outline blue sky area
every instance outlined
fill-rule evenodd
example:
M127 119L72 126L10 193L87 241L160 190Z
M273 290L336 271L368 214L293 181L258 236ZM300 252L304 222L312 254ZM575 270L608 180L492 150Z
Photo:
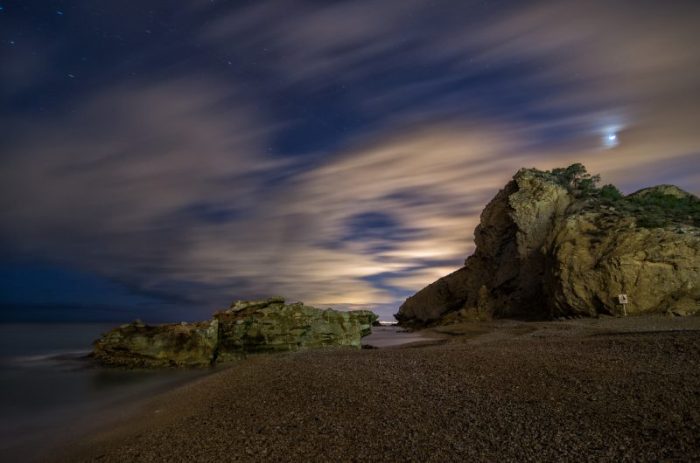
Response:
M579 162L627 192L657 183L672 183L698 194L700 181L700 55L696 50L699 2L609 1L447 1L407 0L327 2L303 1L141 1L130 4L101 0L86 2L52 1L0 1L0 189L0 320L174 320L203 318L234 300L279 295L324 307L372 308L388 319L406 297L459 266L473 250L473 230L483 207L520 167L552 168Z

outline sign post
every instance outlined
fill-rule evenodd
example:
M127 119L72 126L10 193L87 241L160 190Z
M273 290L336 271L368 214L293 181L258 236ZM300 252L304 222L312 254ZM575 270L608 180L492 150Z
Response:
M618 303L622 305L623 311L623 316L627 316L627 313L626 306L628 303L628 298L627 294L620 294L616 297L618 297Z

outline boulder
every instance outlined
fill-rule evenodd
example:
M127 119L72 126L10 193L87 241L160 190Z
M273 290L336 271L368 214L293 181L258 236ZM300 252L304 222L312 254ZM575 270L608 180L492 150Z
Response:
M214 318L219 323L220 331L219 359L224 360L246 353L261 352L276 352L328 346L349 346L359 348L361 344L361 337L371 333L371 326L378 316L368 311L356 311L344 312L327 309L323 310L308 306L300 302L285 305L283 298L271 298L266 300L256 301L237 301L229 309L215 313Z
M215 361L218 344L219 329L217 319L208 322L169 324L154 326L144 324L138 321L118 327L106 333L94 343L93 355L96 360L105 365L135 368L168 367L189 367L208 366Z

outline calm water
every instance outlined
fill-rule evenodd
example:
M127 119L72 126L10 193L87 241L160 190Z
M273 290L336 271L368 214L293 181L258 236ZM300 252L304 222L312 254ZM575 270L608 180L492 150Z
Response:
M107 426L116 419L131 414L137 401L187 381L209 374L212 370L129 371L113 369L96 368L85 357L90 351L92 341L115 324L0 324L0 461L36 461L53 448L96 429ZM378 347L389 347L427 339L418 333L407 333L396 327L373 327L373 334L364 338L362 342Z
M379 348L393 347L418 342L431 340L432 338L421 332L407 332L402 327L395 326L380 326L372 328L372 333L362 339L362 344L370 345Z
M55 446L101 427L131 411L137 400L206 374L210 370L182 371L126 371L96 368L84 357L90 350L92 341L113 325L95 324L0 324L0 461L34 461Z

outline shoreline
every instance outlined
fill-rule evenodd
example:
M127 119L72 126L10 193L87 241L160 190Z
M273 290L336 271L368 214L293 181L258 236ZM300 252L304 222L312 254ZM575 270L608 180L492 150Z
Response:
M100 370L91 364L77 367L77 373L96 373L95 380L101 377L123 376L126 387L122 390L117 390L96 400L79 403L69 406L53 407L43 411L38 415L29 414L26 419L15 421L8 421L3 432L3 445L0 451L1 458L13 461L45 461L58 452L75 444L84 438L95 434L119 424L128 422L140 413L142 407L152 399L212 374L210 371L173 371L174 376L163 372ZM79 362L90 362L80 358Z
M96 435L138 415L143 405L153 398L189 383L231 367L244 359L219 364L211 368L167 369L130 369L99 366L89 355L90 351L78 351L75 347L68 349L51 349L5 357L3 363L6 375L14 375L14 382L18 381L18 375L34 380L37 373L50 382L70 383L73 388L81 388L90 396L77 402L78 393L53 389L49 387L43 391L45 405L43 410L30 409L29 405L5 409L6 420L0 431L0 458L16 461L45 461L55 450L70 447L78 443L86 436ZM404 344L426 339L422 334L401 332L396 326L376 327L374 334L362 339L369 339L377 347L384 348L392 344ZM30 390L36 389L31 383L24 386ZM101 393L96 391L104 388L108 389ZM65 325L70 329L76 325ZM251 354L248 359L257 355Z
M528 322L498 321L479 333L473 324L453 328L440 344L361 350L333 349L255 356L151 398L144 399L139 408L110 429L95 432L63 447L54 461L389 461L526 460L530 459L576 461L584 454L590 459L699 459L697 437L700 427L700 367L700 318L670 319L652 316L623 319Z

